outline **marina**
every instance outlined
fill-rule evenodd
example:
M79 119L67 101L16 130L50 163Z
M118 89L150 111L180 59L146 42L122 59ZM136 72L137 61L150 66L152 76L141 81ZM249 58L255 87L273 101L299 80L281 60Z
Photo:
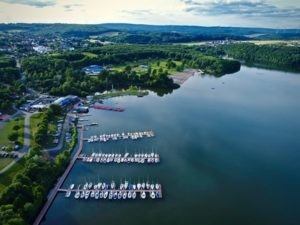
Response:
M94 184L91 182L86 182L83 186L82 184L78 185L76 189L74 189L75 185L71 184L68 189L58 189L59 192L64 192L67 199L72 196L76 199L85 199L83 200L92 199L100 199L117 200L134 199L138 198L142 199L146 199L147 197L151 199L162 199L162 193L161 184L157 183L156 184L147 182L132 184L126 181L118 186L116 184L113 180L111 183L99 182Z
M153 152L147 154L147 153L138 153L133 154L125 153L124 155L115 153L108 154L102 153L96 153L94 152L90 155L83 154L79 155L77 159L84 161L82 162L95 163L105 164L108 163L119 163L117 164L124 163L130 163L149 164L153 164L160 163L160 155Z
M125 132L120 133L104 134L97 135L93 135L86 139L85 139L88 143L99 142L115 141L120 140L135 140L143 138L148 138L155 137L155 135L153 131L143 131L139 132L129 132L125 133Z

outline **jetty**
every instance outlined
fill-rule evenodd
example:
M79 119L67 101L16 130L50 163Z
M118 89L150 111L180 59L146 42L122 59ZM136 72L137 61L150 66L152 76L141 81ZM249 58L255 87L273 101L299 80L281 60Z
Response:
M95 104L91 106L95 109L104 110L119 112L124 112L125 110L125 109L120 107L116 107L108 106L99 104Z
M140 183L134 184L136 183L130 183L126 181L118 186L116 184L113 180L111 183L100 182L93 184L92 182L78 185L76 189L74 189L75 185L73 184L70 185L69 188L62 189L58 189L59 192L64 192L66 199L73 195L74 199L81 199L85 200L90 199L101 199L116 200L135 199L139 196L142 199L146 199L147 197L151 199L162 199L162 191L161 184L157 183L156 184L147 182Z
M155 135L153 131L141 131L139 132L127 132L106 134L94 135L86 139L88 143L99 142L115 141L120 140L129 140L127 139L135 140L147 137L148 138L154 137Z
M109 163L126 164L134 163L139 164L156 164L160 162L160 155L153 152L147 154L147 153L132 154L126 153L124 155L120 154L110 153L112 154L101 153L97 153L93 152L91 155L81 154L79 155L77 159L81 160L84 162L90 163L109 164Z
M76 161L82 150L84 141L83 143L84 126L82 126L81 131L80 143L76 153L75 154L64 173L60 178L53 190L50 194L47 201L40 212L33 224L34 225L39 225L46 214L48 210L52 204L57 194L65 180L68 175L73 167Z

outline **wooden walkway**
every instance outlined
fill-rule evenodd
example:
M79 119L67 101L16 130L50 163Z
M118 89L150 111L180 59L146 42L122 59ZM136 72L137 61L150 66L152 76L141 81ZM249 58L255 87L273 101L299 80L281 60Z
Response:
M33 224L34 225L39 225L46 214L48 210L52 204L60 188L73 167L76 161L76 160L81 152L83 147L83 142L84 126L82 126L81 132L80 143L79 147L77 151L71 161L64 173L61 177L51 193L47 201L40 212Z

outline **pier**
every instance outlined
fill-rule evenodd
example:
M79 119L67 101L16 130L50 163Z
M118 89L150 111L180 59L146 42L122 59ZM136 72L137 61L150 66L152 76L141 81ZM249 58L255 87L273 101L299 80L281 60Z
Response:
M116 200L135 199L139 196L141 199L145 199L148 197L152 199L162 199L162 193L161 184L156 183L156 184L146 182L146 183L129 184L127 180L125 183L121 183L118 188L113 180L111 183L100 182L96 184L86 182L84 185L78 185L78 189L74 189L75 184L71 184L67 190L66 188L58 189L59 192L64 192L66 199L73 195L74 199L81 199L85 200L90 199L101 199Z
M73 167L76 161L76 160L81 152L83 147L83 142L84 126L82 126L81 131L80 144L77 150L77 151L72 159L64 173L59 179L58 183L56 184L47 201L40 212L33 224L34 225L39 225L46 214L48 210L52 204L60 188Z
M93 163L97 163L104 164L113 163L122 164L126 163L127 164L131 163L148 164L155 164L160 162L160 156L157 154L153 152L149 153L144 153L134 154L130 155L129 153L125 153L124 155L120 154L116 154L112 153L113 154L97 153L92 153L91 155L81 154L79 155L77 159L84 161L82 162Z
M136 140L144 138L150 138L155 136L154 132L152 131L141 131L137 132L128 132L105 134L95 135L83 140L87 140L88 143L99 142L115 141L122 140Z

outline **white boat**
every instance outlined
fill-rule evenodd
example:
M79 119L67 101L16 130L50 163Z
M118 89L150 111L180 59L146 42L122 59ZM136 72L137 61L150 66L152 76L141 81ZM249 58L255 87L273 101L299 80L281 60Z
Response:
M88 189L91 189L93 185L91 181L88 185Z
M87 190L85 192L85 199L88 199L90 194L90 192L91 191Z
M137 189L140 190L141 188L141 184L139 182L137 185Z
M118 193L118 199L121 199L122 197L122 192L120 190Z
M101 191L99 195L99 197L101 200L104 196L104 193Z
M112 181L110 187L112 188L110 189L115 189L115 185L116 186L114 181Z
M125 192L127 191L123 192L123 197L122 195L123 199L125 199L127 198L127 192Z
M90 197L93 198L95 197L95 191L93 189L90 194Z
M99 199L99 190L96 190L95 193L95 199Z
M141 192L140 196L143 200L144 199L146 198L146 193L143 191L144 192Z
M81 199L85 197L85 191L82 191L80 195L80 197Z
M75 195L74 196L75 199L78 199L80 196L80 191L76 191Z
M132 194L132 199L135 199L136 198L136 194L135 190Z
M105 191L103 197L105 200L108 196L108 191Z
M111 199L113 198L113 192L111 191L110 190L108 198Z
M68 197L66 198L70 197L71 193L71 190L68 190L65 195L65 197Z
M129 191L127 195L127 196L130 200L132 197L132 191Z
M157 190L160 189L160 184L157 183L156 182L155 187Z
M151 190L155 189L154 188L154 184L151 184L150 187Z
M125 179L124 188L124 189L128 189L129 182L126 180Z
M71 184L69 188L70 189L72 190L73 189L75 185L73 184Z
M88 183L86 182L83 187L83 188L85 191L88 187Z
M152 192L151 191L150 196L152 199L155 199L155 194L156 193Z

